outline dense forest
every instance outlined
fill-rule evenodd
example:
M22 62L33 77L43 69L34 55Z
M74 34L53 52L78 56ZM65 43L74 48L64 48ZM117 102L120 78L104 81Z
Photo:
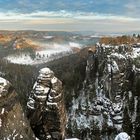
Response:
M31 93L33 85L35 82L38 75L38 73L41 68L48 67L52 70L54 71L56 77L59 78L62 82L63 83L63 92L64 92L65 104L66 105L66 109L70 113L70 109L72 107L73 103L74 100L78 99L81 95L81 91L82 91L83 85L86 76L86 66L87 66L88 52L91 49L96 52L95 46L94 45L90 45L87 47L82 49L82 48L80 52L75 53L68 56L65 56L61 58L43 64L36 64L36 65L20 65L20 64L13 64L13 63L10 63L6 60L5 59L2 59L0 60L0 76L3 77L12 83L12 84L19 96L19 99L25 112L27 108L27 102L29 95ZM117 52L121 54L122 53L122 48L125 47L119 44L125 43L124 44L127 44L128 46L127 46L128 51L131 51L131 47L129 48L129 46L132 43L134 48L136 43L139 42L139 36L136 37L131 37L131 36L122 36L122 37L117 37L117 38L104 37L104 38L101 38L101 41L100 42L102 44L102 43L108 44L109 43L110 45L119 46ZM100 133L98 130L98 129L96 130L96 127L95 128L94 127L91 130L88 130L88 129L86 131L83 129L82 132L79 131L77 130L77 126L75 127L75 132L72 131L71 128L68 123L68 126L69 126L67 130L68 136L72 137L74 134L75 136L80 137L81 136L81 133L82 133L82 137L84 137L84 135L87 135L90 131L93 130L92 132L97 132L97 136ZM105 63L107 63L106 53L108 54L111 54L114 48L107 48L105 53L105 59L103 60L101 59L103 56L100 56L101 58L99 58L100 62L105 62L98 65L100 66L100 69L98 71L99 72L99 77L102 77L104 72ZM137 75L135 77L137 77L137 81L136 81L135 89L132 87L129 88L132 89L132 91L134 91L134 96L140 96L140 78L139 78L139 75ZM127 116L127 115L124 117L124 130L127 130L128 134L131 134L131 127L133 127L131 123L129 124L129 126L125 125L128 124L130 118L130 116ZM90 100L93 100L93 98L95 98L94 95L95 94L95 89L88 90L90 89L90 86L85 89L85 93L90 94ZM140 68L140 57L134 58L132 63L135 64L136 68ZM130 107L130 110L134 110L134 100L130 101L132 103L132 106L129 106ZM139 114L137 115L137 121L139 123ZM125 108L124 113L129 111ZM130 38L135 42L130 42ZM81 108L80 102L78 107ZM139 110L139 102L138 102L138 110ZM111 129L109 133L112 133L112 130ZM137 132L139 129L136 130L136 132L138 134L138 132ZM87 98L87 96L85 95L85 98ZM130 44L128 45L128 41ZM131 79L127 79L131 81ZM90 112L88 114L90 116ZM103 47L106 47L103 45ZM79 111L80 112L78 109L77 112ZM90 92L88 93L88 91ZM88 104L88 102L86 102ZM88 110L88 108L86 108ZM115 43L112 43L115 42ZM95 83L95 80L94 80ZM8 53L8 51L7 52Z
M68 106L70 102L69 98L72 98L71 94L71 90L78 90L78 88L82 85L80 85L83 80L84 80L86 60L87 54L87 49L83 49L80 53L69 55L71 56L66 56L57 60L49 62L44 64L36 65L22 65L9 63L8 61L0 59L0 75L11 82L13 86L16 90L19 95L20 100L25 110L27 99L32 89L34 83L37 77L38 73L39 70L44 67L48 67L52 69L55 73L55 74L63 83L64 90L65 94L64 94L66 99L66 103Z

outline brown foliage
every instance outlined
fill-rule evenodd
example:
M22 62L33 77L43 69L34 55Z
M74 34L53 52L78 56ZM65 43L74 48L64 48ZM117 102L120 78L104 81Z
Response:
M114 45L129 44L133 44L136 43L140 41L140 38L136 37L134 37L123 35L125 36L111 37L102 37L100 41L101 44L107 44L105 45L109 44Z

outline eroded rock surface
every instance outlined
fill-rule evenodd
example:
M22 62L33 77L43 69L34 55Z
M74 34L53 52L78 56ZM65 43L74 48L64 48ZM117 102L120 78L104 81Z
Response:
M39 71L39 75L33 87L33 90L29 98L29 100L27 104L28 110L28 117L30 121L31 126L33 130L37 137L41 140L63 140L65 136L66 117L66 113L64 104L63 95L62 84L60 80L55 77L53 71L52 71L48 68L44 68Z
M21 139L26 140L34 140L35 138L30 126L27 120L20 104L16 93L10 82L0 77L0 140L17 140Z
M69 110L70 114L69 113L68 131L71 132L71 136L75 136L84 140L88 139L89 140L97 139L102 140L107 139L105 140L115 139L116 135L122 132L127 132L133 140L135 139L139 129L138 120L139 115L138 114L140 95L139 96L140 91L138 85L140 86L140 81L139 83L140 75L140 69L136 62L139 60L140 54L139 44L133 45L125 45L115 46L100 44L99 43L96 45L96 49L90 48L88 52L86 71L86 76L83 82L83 87L78 92L73 94L74 95L79 94L79 96L73 96L72 105Z

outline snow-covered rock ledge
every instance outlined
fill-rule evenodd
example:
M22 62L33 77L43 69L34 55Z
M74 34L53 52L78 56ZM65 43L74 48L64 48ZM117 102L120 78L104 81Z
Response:
M0 77L0 97L1 99L4 95L5 97L8 92L8 88L12 85L8 82L10 81L5 80L4 78Z

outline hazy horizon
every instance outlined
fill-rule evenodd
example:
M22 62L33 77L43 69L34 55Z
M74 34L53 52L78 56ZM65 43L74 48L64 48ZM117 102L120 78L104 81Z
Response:
M73 1L75 0L63 0L59 1L55 0L44 0L40 1L36 0L33 1L29 0L13 0L12 2L9 0L0 0L2 7L0 10L0 30L27 30L50 31L70 31L68 32L75 31L93 31L99 33L114 33L131 32L140 31L140 25L138 24L140 20L139 14L140 10L139 5L140 5L140 1L124 0L112 1L114 0L106 0L102 1L90 0L89 1L81 0Z

